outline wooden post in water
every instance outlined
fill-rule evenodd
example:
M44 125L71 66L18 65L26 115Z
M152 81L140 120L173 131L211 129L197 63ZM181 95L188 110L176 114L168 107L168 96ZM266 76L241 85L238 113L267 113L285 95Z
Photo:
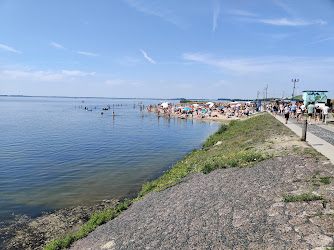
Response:
M302 136L301 140L304 141L306 141L307 125L307 119L304 119L303 121L302 132Z

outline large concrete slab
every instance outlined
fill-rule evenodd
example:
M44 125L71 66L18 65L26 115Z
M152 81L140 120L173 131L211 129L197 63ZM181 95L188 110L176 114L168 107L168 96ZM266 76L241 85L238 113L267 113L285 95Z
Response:
M311 146L330 160L333 165L334 163L334 146L320 138L309 132L307 132L306 140ZM300 137L302 136L302 128L288 121L288 122L289 123L285 124L285 118L278 115L274 117L285 125L291 130L295 133Z

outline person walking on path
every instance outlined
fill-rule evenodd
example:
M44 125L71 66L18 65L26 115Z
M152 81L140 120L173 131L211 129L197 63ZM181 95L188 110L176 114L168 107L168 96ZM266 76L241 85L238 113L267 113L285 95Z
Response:
M283 114L284 112L284 107L282 103L279 105L280 110L280 114Z
M300 104L297 108L296 112L297 114L297 123L300 123L302 115L302 110L300 106Z
M309 118L308 116L309 122L310 125L311 123L311 119L314 112L315 107L312 102L308 105L307 110L308 114Z
M306 107L303 102L302 105L300 107L302 112L301 119L302 119L306 110Z
M326 126L327 124L328 113L329 107L325 105L322 110L322 119L323 117L322 121Z
M291 107L291 114L292 118L296 118L296 113L297 107L296 103L293 103Z
M317 105L314 111L314 124L316 124L316 119L319 125L320 122L321 108L320 109L319 105Z
M288 103L287 105L284 109L285 117L285 124L287 124L289 118L290 110L291 112L290 107Z

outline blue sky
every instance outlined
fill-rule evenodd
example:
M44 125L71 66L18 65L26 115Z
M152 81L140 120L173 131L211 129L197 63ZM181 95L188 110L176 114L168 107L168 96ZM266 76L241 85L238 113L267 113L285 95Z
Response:
M329 97L334 98L334 0L233 0L111 0L60 0L56 1L34 0L0 0L0 94L71 96L121 97L192 98L256 98L258 90L262 92L268 83L268 97L291 96L293 85L291 78L297 78L296 91L300 93L304 90L329 90Z

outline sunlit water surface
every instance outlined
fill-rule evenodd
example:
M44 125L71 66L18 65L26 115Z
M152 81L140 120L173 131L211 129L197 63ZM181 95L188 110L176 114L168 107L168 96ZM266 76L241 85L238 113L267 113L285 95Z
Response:
M0 220L6 218L12 213L36 216L42 212L75 205L92 205L104 199L128 197L135 195L145 181L155 178L188 152L195 148L199 148L206 138L218 129L219 124L190 120L157 118L156 114L143 111L143 118L138 102L142 101L144 105L159 103L155 100L80 98L6 97L0 97ZM93 111L85 111L80 105L89 107ZM111 110L101 112L109 103ZM111 114L115 110L115 117Z

